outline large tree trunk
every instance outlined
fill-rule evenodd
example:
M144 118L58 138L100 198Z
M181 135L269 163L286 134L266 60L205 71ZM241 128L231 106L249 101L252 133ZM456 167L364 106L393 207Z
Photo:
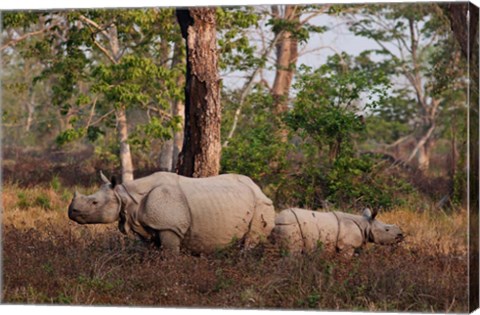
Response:
M130 147L128 141L128 128L127 123L126 112L125 108L117 108L116 112L117 130L120 147L120 154L122 182L130 181L134 179L133 174L133 165L131 156Z
M182 151L179 158L178 173L185 176L198 177L213 176L219 174L221 149L220 136L221 113L220 94L220 81L217 66L216 31L215 8L192 8L187 10L181 9L177 10L177 18L181 28L183 38L185 38L187 45L187 63L185 97L185 117L184 140Z

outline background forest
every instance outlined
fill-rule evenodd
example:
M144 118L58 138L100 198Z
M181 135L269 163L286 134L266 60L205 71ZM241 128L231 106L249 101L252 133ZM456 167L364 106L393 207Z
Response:
M217 8L218 55L222 81L222 138L221 173L232 172L248 175L260 184L278 206L295 205L319 209L325 201L341 207L363 205L388 207L404 202L418 191L433 201L459 201L464 193L466 138L466 67L446 16L437 4L408 4L402 5L330 5ZM21 172L41 171L39 178L26 181L33 186L39 181L69 175L54 168L74 161L77 168L68 184L95 182L94 170L103 169L115 174L127 166L140 175L159 170L174 171L182 143L185 49L173 8L138 10L102 10L4 13L3 20L2 68L5 175L7 181L15 173L15 181L22 181ZM322 43L321 38L338 28L362 39L370 48L355 54ZM36 157L51 163L40 168L27 160ZM7 165L12 160L21 166ZM132 166L120 163L123 158Z
M290 207L357 212L365 206L380 209L384 216L402 225L412 235L404 253L373 252L335 273L335 258L312 257L272 267L279 280L281 270L291 270L292 282L270 281L262 290L250 287L265 275L268 266L258 267L257 255L242 257L242 265L259 272L240 285L239 297L231 284L243 281L233 269L231 252L213 258L213 265L201 260L196 263L205 264L207 284L187 284L194 305L391 310L466 311L466 227L467 91L468 79L467 64L443 6L433 3L402 4L314 5L283 5L216 8L217 45L221 86L221 173L239 173L251 177L279 209ZM63 214L75 186L90 188L99 183L98 171L121 175L124 181L156 171L176 171L183 140L185 100L185 44L173 8L111 9L3 12L1 54L3 179L5 187L6 255L24 257L12 241L33 242L39 232ZM38 261L42 273L62 273L67 280L44 289L41 283L26 285L34 274L19 274L13 259L6 261L4 297L13 302L94 303L123 303L120 292L137 292L125 283L115 282L117 271L104 269L125 255L151 263L168 264L168 259L144 252L129 242L119 254L80 278L60 272L52 261ZM67 249L78 235L85 251L96 239L100 248L88 254L101 258L105 250L121 250L104 236L111 230L75 228L71 224L56 242ZM364 265L380 266L386 253L391 264L399 257L417 267L402 275L393 266L360 290L360 284L352 283ZM137 297L142 304L189 305L185 300L169 300L165 292L165 301ZM290 299L274 302L281 294L276 288L291 288L301 288ZM304 279L306 267L321 266L321 272ZM433 286L431 274L446 276L440 286ZM30 221L24 216L43 214L46 218ZM335 288L330 277L346 280ZM352 44L346 45L331 39L348 38ZM400 281L398 287L387 285L392 278ZM319 281L324 284L325 295L320 295ZM193 262L183 257L183 269ZM365 293L367 297L360 301L354 297ZM426 237L429 248L419 245ZM417 253L429 253L430 261ZM202 301L203 293L214 297ZM408 288L409 280L419 283Z

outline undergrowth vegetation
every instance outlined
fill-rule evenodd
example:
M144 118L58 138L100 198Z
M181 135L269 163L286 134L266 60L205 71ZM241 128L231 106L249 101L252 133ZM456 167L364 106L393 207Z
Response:
M283 252L272 243L267 243L247 252L235 246L209 255L193 256L185 252L173 257L132 237L125 237L118 230L115 224L82 226L68 220L66 209L74 189L49 184L42 187L26 188L8 184L3 187L3 275L2 302L9 303L155 306L340 310L465 312L467 308L467 211L461 210L448 214L432 208L421 211L404 207L397 207L379 214L379 220L400 225L407 235L405 242L395 247L369 246L361 255L351 258L319 249L314 253L296 256ZM78 188L86 194L95 191L96 187Z

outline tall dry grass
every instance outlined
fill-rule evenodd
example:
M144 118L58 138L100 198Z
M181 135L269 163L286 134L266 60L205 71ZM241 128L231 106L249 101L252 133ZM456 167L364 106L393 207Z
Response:
M3 186L3 276L2 301L8 303L53 303L57 304L178 306L344 310L466 312L467 308L467 219L465 210L457 210L449 214L433 209L419 213L414 209L400 208L378 215L379 220L400 225L407 235L406 242L395 247L368 246L360 256L351 258L319 250L313 253L297 257L286 255L273 245L266 244L247 253L235 247L209 255L194 256L184 253L177 257L168 256L152 246L120 234L115 224L110 225L82 226L68 220L67 207L73 192L54 184L43 187L26 189L13 185ZM89 193L96 189L92 187L81 191Z

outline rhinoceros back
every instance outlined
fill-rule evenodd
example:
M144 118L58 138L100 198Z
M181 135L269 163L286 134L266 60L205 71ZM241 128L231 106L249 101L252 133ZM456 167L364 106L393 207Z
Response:
M284 246L291 252L310 251L316 248L319 242L325 245L330 246L336 243L338 228L338 223L335 218L334 214L314 211L296 208L291 208L280 211L275 220L274 238Z
M251 189L247 186L239 181L236 175L221 175L216 177L202 178L198 179L192 178L180 177L179 181L179 185L185 196L190 210L191 218L191 224L189 232L186 236L184 243L190 250L201 252L210 252L226 246L236 239L241 239L248 231L254 214L255 206L255 197Z

